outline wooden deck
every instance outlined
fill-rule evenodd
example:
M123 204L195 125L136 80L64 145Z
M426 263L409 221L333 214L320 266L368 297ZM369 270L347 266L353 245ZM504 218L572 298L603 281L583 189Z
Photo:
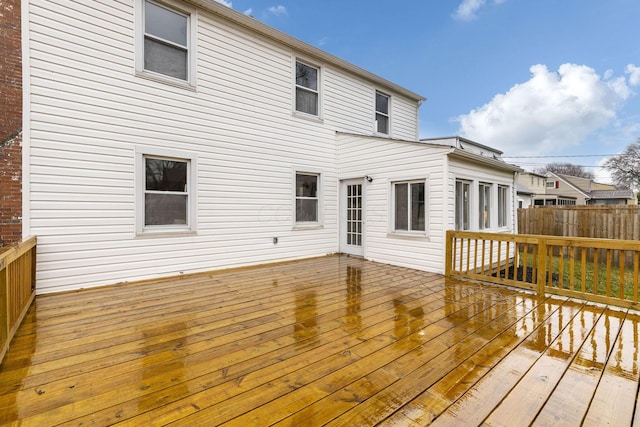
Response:
M341 256L329 257L138 284L127 284L65 294L37 297L0 367L0 422L27 425L173 425L206 426L226 423L239 426L293 425L298 426L441 425L606 425L625 426L639 423L636 407L639 376L639 313L612 309L556 297L547 299L511 289L443 279L438 275Z

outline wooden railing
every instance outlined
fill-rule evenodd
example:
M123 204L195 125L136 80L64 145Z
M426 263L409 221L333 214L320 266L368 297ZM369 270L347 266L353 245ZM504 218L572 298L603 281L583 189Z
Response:
M453 231L447 231L445 276L465 278L533 290L542 295L548 293L619 306L640 308L639 298L640 246L639 241L532 235L522 235Z
M22 321L35 296L36 237L35 236L18 245L4 250L0 250L0 362L1 362L17 329Z

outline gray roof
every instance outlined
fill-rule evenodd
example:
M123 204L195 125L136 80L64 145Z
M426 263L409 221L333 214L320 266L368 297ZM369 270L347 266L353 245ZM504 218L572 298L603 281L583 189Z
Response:
M634 199L634 195L633 190L627 189L617 190L595 190L590 192L591 198L594 199Z
M517 193L522 194L527 194L532 195L536 193L524 185L518 184L517 183L516 188Z

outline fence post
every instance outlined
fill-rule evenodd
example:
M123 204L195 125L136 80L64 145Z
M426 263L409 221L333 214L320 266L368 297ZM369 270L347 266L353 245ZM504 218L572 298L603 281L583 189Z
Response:
M452 248L453 230L446 230L445 255L445 277L450 277L451 275L453 258L452 255Z
M536 293L540 296L545 296L545 284L547 273L546 271L547 267L547 248L546 239L541 237L538 239L537 250L538 251L537 258L537 282Z

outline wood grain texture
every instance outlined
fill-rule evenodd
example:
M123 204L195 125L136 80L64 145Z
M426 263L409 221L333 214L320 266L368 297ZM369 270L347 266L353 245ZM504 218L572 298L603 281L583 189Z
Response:
M169 280L127 284L38 297L26 316L0 369L0 424L43 425L229 425L246 426L387 425L391 426L458 425L629 425L635 416L639 375L638 356L640 315L632 310L619 311L556 297L539 297L518 290L447 279L439 275L337 255L279 264L222 271Z

